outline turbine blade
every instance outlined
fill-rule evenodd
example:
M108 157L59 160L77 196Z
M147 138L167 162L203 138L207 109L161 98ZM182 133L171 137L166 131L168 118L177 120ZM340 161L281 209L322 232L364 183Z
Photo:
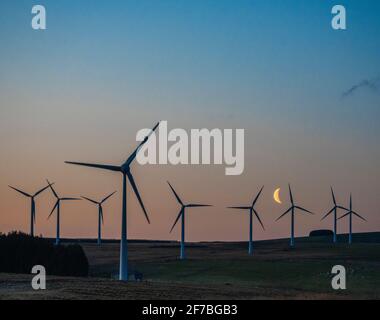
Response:
M212 207L212 205L198 204L190 204L188 205L185 206L189 208L204 207Z
M183 213L184 208L182 207L172 227L170 231L171 234L174 228L178 222L180 218Z
M86 200L95 204L100 204L98 202L89 198L82 196L82 198Z
M101 203L104 203L105 202L114 195L117 191L116 191L112 193L102 200Z
M32 196L23 191L11 186L9 186L10 188L22 194L27 197L32 197Z
M182 206L184 205L182 201L172 186L169 182L167 182L169 185L177 200Z
M129 157L123 165L124 166L129 166L133 161L136 157L141 147L147 142L149 138L155 131L158 127L160 123L159 121L151 131L138 146L135 150Z
M293 205L294 205L294 201L292 192L290 184L289 185L289 192L290 200L292 204Z
M65 197L67 198L62 198L59 200L66 201L79 201L83 200L79 198L75 198Z
M254 207L260 196L264 188L264 186L263 186L257 195L252 204L252 209Z
M251 210L251 207L246 207L242 206L242 207L237 206L235 207L226 207L229 209L245 210Z
M263 229L264 231L265 229L264 224L262 222L258 213L254 208L253 211L255 214L255 215L257 218Z
M351 211L348 211L348 212L339 218L337 219L340 220L344 218L350 214L351 214Z
M307 213L314 215L314 213L306 209L299 206L295 206L295 208Z
M88 167L102 169L116 172L120 172L121 171L121 167L120 166L106 165L98 164L94 164L75 162L65 161L66 164L70 164L75 165Z
M147 213L143 203L140 195L133 177L131 173L128 170L127 175L129 180L136 196L137 197L141 207L148 222L150 225L150 221Z
M278 221L291 211L293 207L290 207L287 211L280 216L276 221Z
M326 219L333 211L334 213L335 207L331 209L321 220L322 221Z
M49 220L56 208L58 206L59 200L58 200L52 210L47 219L48 220Z
M345 211L350 211L350 210L344 207L340 206L336 206L337 208Z
M331 186L331 191L334 205L337 206L336 199L333 188Z
M51 190L56 198L59 199L59 197L52 185L47 178L47 182Z
M366 219L357 213L355 212L353 212L353 214L364 221L368 221Z
M49 185L48 185L40 190L34 194L34 197L38 196L40 194L50 187L50 184ZM52 185L54 185L54 183L51 184Z

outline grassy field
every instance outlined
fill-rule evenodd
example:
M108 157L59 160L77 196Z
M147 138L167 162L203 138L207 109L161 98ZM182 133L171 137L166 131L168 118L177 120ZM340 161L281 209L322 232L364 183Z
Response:
M372 242L362 241L349 246L343 243L333 246L327 239L318 238L314 239L298 239L296 249L289 249L288 242L284 240L260 242L256 244L255 257L248 257L246 244L238 243L203 243L190 245L187 249L188 261L178 261L179 248L177 243L132 242L129 247L130 272L137 270L144 274L144 283L121 283L116 281L118 270L119 246L115 243L107 243L99 247L95 244L82 244L90 263L90 277L85 279L49 277L47 282L48 290L41 292L34 292L30 286L31 275L18 275L0 274L0 298L7 299L146 299L380 299L380 242L373 238ZM347 267L347 290L336 292L331 287L331 268L338 264Z

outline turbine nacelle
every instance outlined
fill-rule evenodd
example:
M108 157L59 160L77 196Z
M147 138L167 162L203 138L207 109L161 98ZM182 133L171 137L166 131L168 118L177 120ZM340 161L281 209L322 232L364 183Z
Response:
M54 185L54 183L47 183L49 184L45 187L41 189L32 195L33 194L29 194L17 188L13 187L9 185L9 189L10 188L21 194L25 196L33 199L50 187L52 185Z
M332 187L331 188L331 192L333 203L334 206L332 207L330 211L325 214L321 220L322 221L324 220L335 211L337 211L339 209L346 211L348 211L348 209L342 206L338 205L336 199L334 191Z
M53 185L51 183L47 183L49 184L45 187L37 191L37 192L32 195L25 192L17 188L10 186L9 187L19 193L31 199L31 235L34 236L34 227L36 220L36 213L35 198L47 189Z
M293 215L296 209L297 209L303 212L308 213L314 215L314 213L302 207L295 205L294 199L290 184L289 185L289 196L291 204L290 208L277 219L276 221L278 221L286 215L291 212L292 212Z
M125 175L128 175L126 174L130 173L130 165L128 164L124 164L124 165L120 167L120 172Z
M116 193L116 191L103 198L100 202L84 196L82 196L82 198L92 203L97 205L99 209L99 213L102 224L104 224L103 208L102 205Z
M352 195L350 195L350 202L349 209L344 209L348 212L339 218L337 219L339 220L345 218L346 216L353 215L361 219L362 220L367 222L367 220L356 212L354 210L353 212Z
M314 215L314 213L306 209L295 204L293 195L290 184L289 185L289 196L291 204L290 208L281 215L276 221L278 221L288 214L289 213L291 213L291 224L290 246L293 247L294 245L294 238L295 228L294 224L295 220L295 211L297 210Z
M56 191L53 187L51 183L50 183L48 179L47 178L48 185L49 183L48 188L49 186L53 194L57 200L51 212L48 217L48 221L54 212L56 208L58 208L62 200L63 201L78 201L83 199L71 197L59 197L59 196Z
M263 186L255 197L251 206L240 206L228 207L228 209L245 210L249 210L250 214L254 214L258 220L264 231L265 229L264 224L263 224L259 215L255 208L255 206L263 191L264 187L265 186Z
M104 203L114 195L117 191L114 191L114 192L110 194L104 198L100 202L84 196L80 197L90 202L98 205L102 205Z
M170 231L170 233L171 233L181 217L185 214L185 209L188 208L193 208L208 207L212 207L212 205L202 204L184 204L183 202L175 190L172 186L169 181L167 182L171 189L178 202L181 206L181 209Z
M212 205L195 204L194 204L189 204L182 206L185 208L190 208L205 207L212 207Z

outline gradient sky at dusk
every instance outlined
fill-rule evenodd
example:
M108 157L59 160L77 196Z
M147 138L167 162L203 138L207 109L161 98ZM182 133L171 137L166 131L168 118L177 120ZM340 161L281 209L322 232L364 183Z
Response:
M223 209L230 205L248 205L261 186L265 185L263 197L258 204L267 232L255 226L255 239L289 237L289 218L273 222L287 207L288 196L285 190L288 182L292 183L296 201L315 212L316 216L299 215L296 219L296 235L304 235L314 229L331 227L332 219L320 223L321 215L331 208L330 185L334 185L339 203L348 205L349 193L353 193L355 210L369 219L368 224L355 219L354 232L380 231L380 125L380 2L371 0L334 1L324 0L162 0L108 1L92 0L40 1L0 0L0 19L0 232L29 229L29 201L8 188L9 183L31 193L44 186L46 177L55 182L57 191L64 196L87 196L100 199L114 190L121 191L121 176L112 173L66 165L65 160L115 164L120 165L136 146L135 136L138 129L151 127L159 120L167 120L170 128L244 128L246 132L245 173L240 177L226 177L223 166L133 166L133 172L152 221L148 226L133 194L129 193L128 204L129 238L178 239L179 229L168 234L179 208L166 183L169 179L186 202L211 202L216 207L189 211L187 239L191 241L210 240L246 240L248 236L248 214ZM97 230L97 208L82 200L82 203L63 203L61 236L66 237L95 237ZM55 237L55 219L45 220L55 202L48 191L37 200L37 233ZM121 201L120 192L104 208L105 223L104 234L108 239L120 237ZM331 27L331 9L334 4L345 4L348 16L348 31L334 31ZM31 9L33 4L45 4L47 11L47 31L36 31L31 28ZM283 206L275 204L271 196L276 187L282 187ZM339 232L347 232L347 223L343 220L339 226ZM357 85L357 89L347 96L342 95Z

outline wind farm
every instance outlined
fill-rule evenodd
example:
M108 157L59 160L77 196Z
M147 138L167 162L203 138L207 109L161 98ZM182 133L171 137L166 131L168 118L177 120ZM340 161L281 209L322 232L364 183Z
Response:
M249 215L248 257L243 242L191 242L186 239L186 221L192 209L216 207L211 204L185 202L171 183L167 182L170 192L181 207L169 231L170 235L180 221L180 241L156 240L127 240L126 217L126 183L128 179L147 221L151 223L133 177L130 171L130 166L140 150L157 128L158 123L138 146L121 167L114 166L73 162L66 163L121 172L123 176L122 226L121 241L102 238L102 226L104 222L103 205L118 192L112 192L99 201L87 196L79 198L59 196L53 184L47 180L47 186L31 195L19 189L11 188L32 199L49 188L56 201L48 219L56 212L56 238L54 244L57 248L79 245L88 259L89 267L89 278L77 278L74 282L68 283L65 277L52 277L55 283L60 283L76 299L102 299L111 292L115 299L131 299L138 290L144 299L177 299L186 296L187 299L247 299L278 299L326 298L330 299L359 298L380 298L378 287L380 280L375 264L367 270L365 277L361 276L361 286L355 283L348 294L342 295L329 289L329 280L323 274L329 271L331 264L331 255L335 256L333 264L342 263L347 256L354 258L355 262L350 262L351 268L357 269L364 264L372 264L380 259L380 233L355 234L357 244L353 244L353 234L352 220L354 216L367 221L353 209L352 194L348 209L338 204L333 188L331 188L333 207L322 219L334 214L333 234L333 244L329 236L321 236L298 237L296 248L295 217L296 210L312 216L312 212L298 205L295 200L292 188L288 185L290 206L275 222L289 214L291 215L290 251L286 239L260 240L253 241L254 217L265 234L262 216L268 221L268 213L257 209L258 201L265 202L269 199L263 194L264 186L256 193L251 205L229 206L226 210L247 211ZM86 239L62 239L60 235L60 223L61 203L65 201L73 201L82 199L98 207L98 234L96 240ZM12 294L0 289L0 298L31 298L27 289ZM337 233L337 222L349 216L349 234ZM17 279L9 273L0 273L0 283L4 282L10 285ZM78 288L87 287L90 291L93 283L101 290L94 293L83 295ZM274 190L274 201L278 206L283 204L280 198L281 187ZM64 298L53 286L50 296ZM17 280L27 284L28 277L21 275ZM304 283L309 276L315 278L311 284ZM117 279L126 284L121 286L113 283ZM137 275L144 276L144 282L137 281ZM32 217L34 222L35 208L32 204ZM345 212L338 218L338 210ZM180 245L180 255L175 254ZM190 223L193 230L198 227ZM126 259L130 251L130 261ZM39 239L30 234L32 239ZM279 286L275 291L272 286Z
M51 190L55 203L49 215L48 220L56 211L56 237L54 243L56 248L78 245L88 261L89 267L89 279L97 280L105 277L113 279L109 283L103 279L102 290L114 290L109 287L115 279L130 285L144 278L144 282L154 286L159 283L161 290L152 291L141 284L138 289L144 291L144 298L162 298L162 291L171 290L176 298L181 291L192 290L194 296L188 293L188 297L193 298L199 297L197 291L192 285L204 284L202 298L240 298L248 296L259 298L299 298L300 291L307 298L325 296L333 299L342 297L326 289L328 281L317 275L323 270L327 273L330 263L328 257L334 254L337 263L348 255L357 259L363 263L371 263L378 258L380 242L380 233L353 234L353 216L367 221L354 210L351 194L348 209L338 204L334 190L330 189L333 206L320 220L324 221L333 213L333 244L329 236L320 231L316 237L311 230L309 236L296 237L295 216L297 210L312 217L314 213L300 206L295 200L292 188L288 185L290 207L276 219L269 219L273 214L257 209L258 202L268 202L263 185L255 195L250 205L226 206L226 210L245 211L249 213L248 236L248 258L244 252L242 242L194 242L187 240L186 222L193 209L219 207L212 204L185 202L171 183L167 181L170 191L180 208L168 232L170 236L180 221L180 242L165 240L132 240L127 238L127 180L129 182L147 222L151 223L130 167L161 123L158 122L121 166L66 161L67 164L122 173L122 194L121 231L120 240L102 238L102 228L104 221L103 205L117 193L117 190L98 200L85 196L79 198L59 196L53 184L47 179L47 186L32 195L14 187L9 188L31 199L31 222L33 227L36 213L34 199L47 189ZM97 237L94 241L90 239L61 238L61 202L83 200L97 206ZM286 239L260 240L254 239L254 217L265 235L266 230L262 217L271 225L290 214L290 251ZM372 285L380 281L375 270L369 272L368 284L365 291L356 286L349 297L377 297L378 291L371 295ZM338 234L337 222L349 216L349 232ZM316 277L324 285L303 286L303 275ZM278 261L275 265L299 276L279 277L277 269L273 267L273 260ZM280 194L281 188L275 187L272 200L279 206L283 205ZM267 289L277 282L288 288L277 293ZM0 281L12 281L12 277L7 274L2 275L0 268ZM226 280L234 287L226 291L220 291ZM123 286L115 291L125 298L132 297L123 291ZM84 279L78 278L76 282L80 286L85 285L91 287L90 283L83 284ZM366 257L361 254L363 245L368 248ZM315 270L310 270L309 258L314 262ZM31 227L30 239L40 239L34 235ZM175 253L179 245L180 249L180 257ZM65 282L65 278L57 278L57 282ZM190 225L192 229L197 230L198 225ZM71 291L76 292L76 287L69 286ZM338 218L338 211L343 211L343 215ZM353 245L353 236L359 243ZM77 299L86 298L78 294ZM212 228L217 228L218 224L214 223ZM206 222L208 216L202 216ZM5 294L0 289L0 296ZM96 298L103 298L102 293ZM298 245L294 247L296 238ZM168 299L172 296L164 294ZM12 234L8 237L18 237ZM167 196L168 201L173 198Z
M233 304L235 300L275 299L322 300L380 299L380 199L379 195L380 131L380 62L379 56L380 2L347 0L338 5L327 1L256 1L99 1L56 1L48 0L41 2L0 0L1 23L0 82L0 299L49 299L204 300L213 299L226 301L223 305ZM127 313L136 314L132 306Z
M246 243L230 241L208 242L195 242L188 239L202 227L207 226L208 215L201 215L204 225L189 223L194 210L204 208L221 210L220 199L217 204L208 201L194 202L185 202L183 197L168 180L170 195L166 194L160 201L170 203L173 198L180 207L173 223L167 225L168 238L180 221L180 240L138 240L128 238L127 220L127 181L129 183L145 220L154 227L157 222L150 219L131 170L132 165L140 153L149 150L143 147L158 140L155 134L160 125L159 121L145 136L121 166L65 161L68 165L98 169L122 174L121 233L119 238L103 238L104 212L103 207L118 191L113 192L97 200L90 196L72 197L63 197L58 194L53 183L46 179L48 185L31 195L13 186L8 187L31 200L31 231L29 237L22 234L12 233L0 236L0 250L2 241L11 243L19 238L22 243L31 242L29 250L40 256L42 247L48 248L54 240L54 248L44 249L60 259L72 259L80 264L80 270L75 270L75 264L60 268L49 262L49 270L55 270L51 276L58 276L55 281L65 286L70 294L77 299L103 299L105 292L113 292L114 297L129 299L133 297L133 293L125 291L127 287L113 284L115 280L126 285L130 289L143 291L143 299L172 299L180 297L185 291L187 299L247 299L277 298L281 299L320 298L338 299L345 298L380 298L380 279L375 261L380 261L380 233L353 234L353 216L367 221L354 210L351 193L348 209L338 203L334 189L330 188L333 207L319 220L320 224L333 214L332 230L315 230L311 223L309 235L296 236L296 213L303 213L299 217L313 217L315 213L297 204L290 183L288 187L290 207L275 220L274 215L284 204L281 198L281 187L274 187L273 199L266 196L263 185L255 194L251 205L225 206L226 210L244 211L248 212L248 256L245 249ZM61 206L63 202L83 200L97 207L97 239L61 238ZM328 277L321 275L330 273L331 265L346 264L348 256L356 262L350 262L350 267L357 271L364 265L372 265L366 272L364 287L354 283L348 295L344 296L330 290ZM48 221L56 212L56 240L34 236L34 228L36 213L34 199L48 188L56 201L48 217ZM290 214L290 249L286 238L261 240L264 235L280 220ZM77 293L78 289L84 286L89 288L100 281L102 290L96 296ZM0 262L0 280L11 286L15 278L9 274L9 267L2 272L3 267ZM348 217L348 234L338 233L338 222ZM269 212L261 207L269 202L276 204L276 211ZM66 284L65 274L77 276L74 284ZM261 239L254 232L256 219L262 231ZM214 230L219 228L218 219L214 219L208 228ZM160 219L173 219L169 212L161 213ZM10 298L5 291L0 290L0 297ZM139 176L148 170L141 165ZM110 222L116 218L107 213ZM264 228L263 218L270 227ZM332 232L333 242L329 236L328 232ZM149 198L151 191L143 196ZM16 297L20 298L21 293L16 293ZM306 282L314 279L310 285ZM13 267L19 266L15 261ZM202 199L207 198L205 192ZM87 274L87 278L79 277ZM68 250L65 255L62 250Z

